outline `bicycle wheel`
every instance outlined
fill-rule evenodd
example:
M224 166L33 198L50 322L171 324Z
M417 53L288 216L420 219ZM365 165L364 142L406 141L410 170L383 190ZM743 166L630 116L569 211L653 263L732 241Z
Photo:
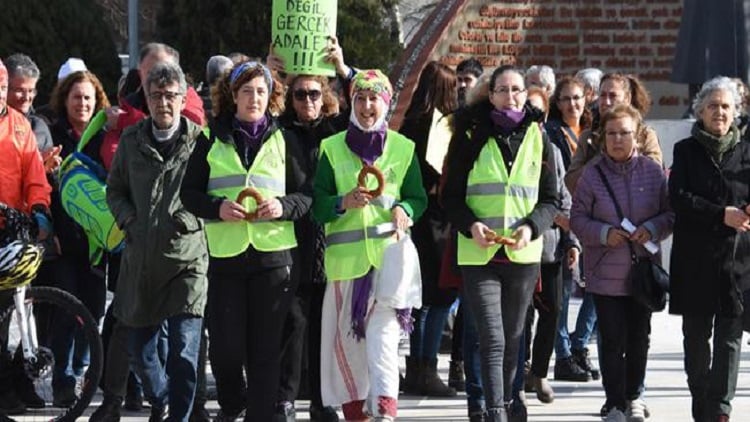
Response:
M27 421L34 420L48 420L70 422L74 421L85 411L97 390L98 382L102 372L103 352L97 324L88 309L74 296L60 289L52 287L29 287L26 292L25 305L28 311L33 311L39 344L39 348L35 353L35 362L23 361L25 375L32 380L36 394L45 401L45 407L41 409L29 409L19 420ZM55 340L55 331L75 332L76 341L86 343L79 345L84 349L88 348L88 358L87 367L79 369L83 372L75 377L75 395L70 397L65 407L57 407L53 404L54 400L53 376L56 358L49 347ZM0 324L10 320L10 345L14 347L19 344L15 305L12 300L0 312ZM74 330L58 330L63 325L67 325ZM14 371L18 377L19 372Z

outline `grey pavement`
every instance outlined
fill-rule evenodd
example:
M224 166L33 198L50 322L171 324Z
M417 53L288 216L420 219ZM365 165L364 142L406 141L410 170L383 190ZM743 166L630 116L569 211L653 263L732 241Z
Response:
M651 422L667 422L690 421L690 395L686 384L682 360L681 318L663 312L653 315L651 345L646 382L647 390L645 399L651 410ZM600 380L584 383L560 382L550 379L556 394L555 401L547 405L541 404L532 392L527 395L529 403L529 422L601 421L598 412L604 401L604 395ZM401 396L399 404L399 421L433 421L438 422L467 421L465 396L461 394L457 398L437 399L409 396ZM732 421L750 421L750 352L743 351L736 398L733 403L734 408ZM307 411L308 401L297 401L297 421L309 421ZM141 413L124 412L122 421L145 421L148 417L148 410ZM449 356L441 353L439 367L442 378L447 378ZM43 411L15 418L20 421L42 420ZM580 300L572 299L570 314L572 326ZM89 415L102 400L98 393L85 415ZM218 410L218 402L210 401L207 408L214 416ZM596 347L591 345L592 357L595 363ZM747 335L742 347L747 348Z

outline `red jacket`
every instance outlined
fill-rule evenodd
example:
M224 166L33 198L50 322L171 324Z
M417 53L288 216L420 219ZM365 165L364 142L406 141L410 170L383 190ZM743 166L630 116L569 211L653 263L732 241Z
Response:
M44 167L30 123L24 115L9 107L6 107L7 112L0 117L0 201L10 207L29 213L33 205L42 205L49 209L51 188L47 180Z
M123 112L118 119L117 127L108 131L105 135L100 150L100 156L106 170L109 171L121 134L124 129L137 123L148 116L146 104L136 104L139 102L143 103L144 101L142 90L138 90L134 95L122 100L120 106ZM202 99L200 97L192 87L188 87L186 95L186 106L182 113L182 115L200 126L204 126L206 122Z

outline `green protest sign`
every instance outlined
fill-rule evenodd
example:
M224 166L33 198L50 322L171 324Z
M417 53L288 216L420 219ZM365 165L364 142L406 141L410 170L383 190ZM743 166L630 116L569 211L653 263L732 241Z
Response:
M335 35L336 31L337 7L337 0L273 0L272 15L272 45L274 53L284 60L286 72L294 74L309 74L335 76L335 70L333 65L325 60L325 49L329 42L327 37Z

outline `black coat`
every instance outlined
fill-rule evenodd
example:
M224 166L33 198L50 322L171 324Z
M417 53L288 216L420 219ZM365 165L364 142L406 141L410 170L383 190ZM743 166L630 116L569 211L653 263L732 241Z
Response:
M401 126L400 133L415 142L415 154L419 162L424 190L428 195L428 204L423 216L417 221L412 229L411 236L419 255L423 289L423 303L428 306L449 306L455 299L456 295L455 291L440 289L438 285L442 259L446 243L450 237L450 230L442 208L439 203L437 193L440 181L440 173L443 169L436 169L426 160L429 136L433 117L432 113L407 116Z
M717 314L727 316L737 316L742 309L740 292L750 288L750 233L739 234L733 229L724 224L724 210L726 206L746 207L750 202L750 143L740 142L726 154L718 165L712 160L704 147L693 137L677 142L674 148L672 169L669 180L670 201L675 213L672 250L670 267L671 283L670 312L683 315L706 316Z
M294 263L292 267L292 278L300 283L322 283L326 282L325 272L323 267L324 241L324 234L321 238L323 227L312 219L312 213L308 212L305 216L295 221L295 232L298 244L291 255ZM348 124L348 116L342 114L321 118L315 125L302 125L295 121L292 113L280 116L279 123L282 127L296 136L304 160L305 173L311 180L316 171L318 160L320 143L324 139L346 129Z
M214 142L228 142L234 145L240 157L244 156L237 134L233 128L231 115L221 115L216 118L211 126L211 140L201 133L189 161L182 184L180 196L183 204L188 211L200 218L211 220L219 220L219 207L225 198L208 195L207 188L210 171L207 156ZM312 202L312 187L305 168L305 160L300 150L298 140L292 132L278 126L276 121L272 120L261 142L266 142L275 131L280 130L285 140L286 186L287 195L277 198L281 203L283 210L279 220L288 220L295 221L303 217L308 211ZM243 254L227 258L210 258L209 272L213 273L243 275L267 271L269 269L292 265L291 250L267 252L257 251L251 244ZM250 167L255 156L248 162L242 162L246 169Z
M536 110L526 106L526 116L517 129L507 136L497 133L489 117L493 107L488 100L462 110L456 116L456 124L447 159L447 176L442 195L446 215L453 228L471 238L471 225L479 220L466 203L466 191L468 176L484 145L494 137L497 143L509 172L518 150L530 125L537 124L539 116ZM547 229L551 227L560 204L553 150L545 131L543 134L543 164L540 176L538 200L533 211L518 224L528 224L532 230L532 240L538 238Z

